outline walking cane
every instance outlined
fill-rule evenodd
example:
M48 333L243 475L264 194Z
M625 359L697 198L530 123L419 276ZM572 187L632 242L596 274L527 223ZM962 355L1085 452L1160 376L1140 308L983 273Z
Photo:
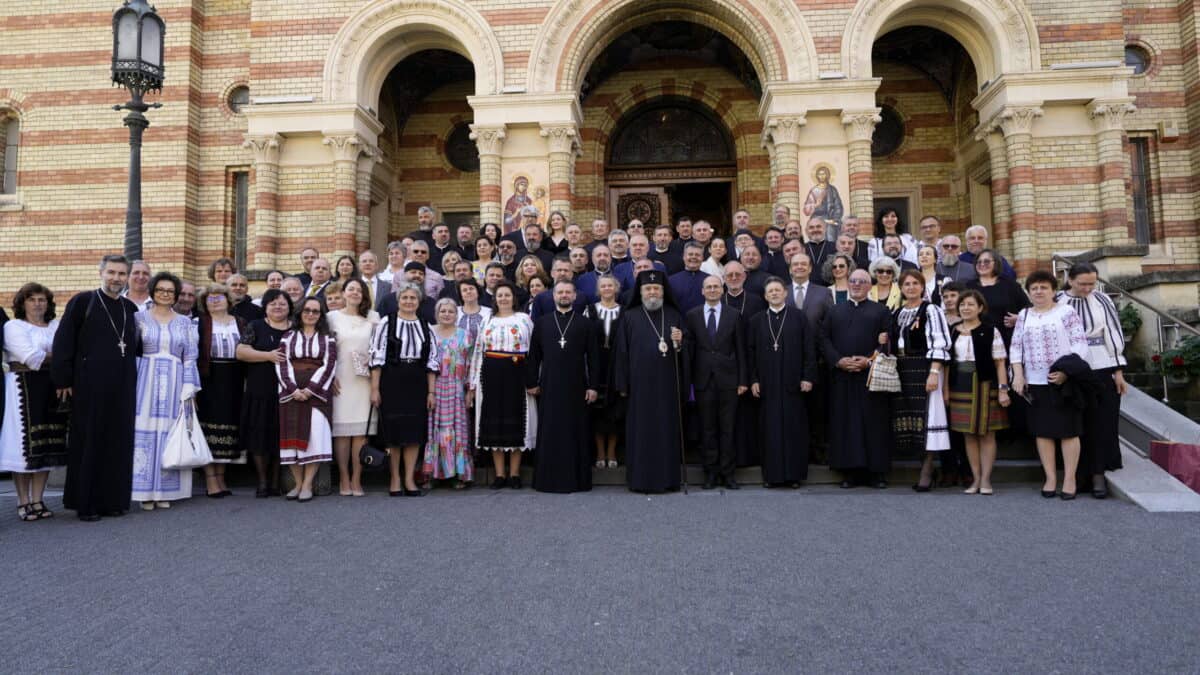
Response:
M685 437L683 427L683 413L681 399L679 370L682 366L680 352L676 349L674 357L675 398L677 406L677 423L680 445L681 482L684 495L688 495Z

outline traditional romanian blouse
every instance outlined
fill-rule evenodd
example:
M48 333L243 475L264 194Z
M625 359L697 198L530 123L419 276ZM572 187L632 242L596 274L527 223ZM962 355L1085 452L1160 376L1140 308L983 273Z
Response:
M1027 384L1044 385L1048 383L1049 370L1055 361L1072 352L1086 360L1088 356L1088 346L1080 317L1073 309L1065 305L1056 305L1047 312L1037 312L1032 307L1020 313L1014 330L1010 352L1011 363L1023 365Z
M1097 289L1084 297L1078 297L1066 292L1060 292L1056 297L1057 303L1071 308L1079 315L1088 346L1088 354L1085 358L1093 369L1122 368L1128 364L1123 354L1125 342L1117 309L1111 298Z
M973 342L970 335L964 335L956 333L954 353L955 361L960 362L975 362L976 358L974 353ZM998 329L993 328L993 338L991 350L992 354L992 360L1004 359L1007 356L1002 337Z
M515 313L506 317L492 316L483 325L476 341L472 362L470 387L474 390L478 385L482 367L482 360L486 352L496 352L508 354L526 354L530 347L533 324L529 316L523 313Z
M931 303L924 303L925 310L924 327L924 332L926 343L926 352L924 357L932 361L949 361L950 357L949 351L950 337L949 329L943 312L940 307ZM899 311L896 319L899 329L898 348L902 350L905 346L905 335L908 329L918 317L921 306L916 307L902 307Z
M593 305L596 316L601 320L604 334L604 345L611 345L613 324L621 314L621 307L619 304L609 308L604 307L599 301Z
M336 341L332 335L323 335L315 332L310 336L305 336L302 331L290 330L280 339L280 345L286 357L283 363L276 364L277 375L280 383L280 402L287 402L293 397L297 390L292 363L292 359L314 359L321 362L319 368L314 372L305 388L322 401L329 401L331 396L330 388L334 379L336 367Z
M240 341L240 335L236 320L232 318L224 324L212 322L210 358L214 360L234 360L236 356L236 348Z
M426 338L427 327L420 319L408 320L397 316L393 327L390 322L391 316L383 318L378 325L372 338L371 357L369 365L373 368L385 366L387 358L388 334L391 330L399 343L399 353L397 357L403 359L420 359ZM429 372L438 373L440 360L436 338L431 343L426 361L426 368Z

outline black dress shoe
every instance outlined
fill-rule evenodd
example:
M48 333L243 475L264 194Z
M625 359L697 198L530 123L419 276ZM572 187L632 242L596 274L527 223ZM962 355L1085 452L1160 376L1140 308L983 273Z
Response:
M394 491L388 490L389 497L400 497L405 496L405 490L402 489Z
M489 487L493 490L498 490L504 488L507 484L507 477L503 476L497 476Z
M424 494L420 488L413 490L404 489L402 494L406 497L420 497L424 495Z
M222 490L219 494L224 497L234 496L232 495L234 494L231 490L225 489L227 490Z
M1106 499L1108 496L1108 492L1107 487L1102 487L1100 488L1094 488L1091 492L1092 496L1096 499Z
M266 498L270 496L270 490L266 488L258 488L255 493L255 498Z
M101 515L97 514L79 514L78 517L79 520L85 522L96 522L101 520Z
M849 489L855 486L849 479L845 479L840 482L840 488L845 489Z
M522 489L522 481L519 475L514 475L508 479L508 487L512 489Z
M919 484L914 484L912 487L913 490L920 493L929 492L931 491L932 484L923 486Z
M1041 490L1041 496L1048 499L1053 498L1057 495L1056 490Z
M118 518L126 515L126 511L122 510L111 510L101 514L103 517Z
M726 489L733 490L737 490L741 487L733 477L725 477L724 481Z
M705 490L713 490L716 486L716 477L712 474L708 474L706 477L702 487Z
M874 483L874 487L881 490L888 488L888 483L886 480L880 479Z
M1076 493L1070 493L1062 491L1059 496L1064 501L1068 501L1076 499Z

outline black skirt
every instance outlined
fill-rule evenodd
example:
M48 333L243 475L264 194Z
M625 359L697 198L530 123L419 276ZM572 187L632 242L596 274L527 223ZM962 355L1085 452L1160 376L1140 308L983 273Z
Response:
M481 408L479 412L477 448L488 450L525 450L528 419L524 366L524 359L501 358L485 356L482 361L480 384L482 392Z
M1053 385L1028 385L1028 391L1032 401L1027 410L1027 427L1030 435L1040 438L1063 439L1081 436L1083 425L1082 411L1064 398L1060 387Z
M242 458L239 428L241 416L244 381L244 369L241 363L233 360L212 360L209 365L209 373L202 380L202 387L197 396L197 414L214 460L218 461L233 461Z
M380 419L379 432L386 447L401 447L411 445L424 445L428 436L428 412L427 405L428 387L427 370L423 361L415 360L411 362L388 363L381 369L380 382L380 394L381 404L379 410Z
M239 426L239 432L242 447L253 457L264 457L270 460L277 460L279 455L279 427L278 394L264 394L248 389L243 396Z
M1118 437L1121 399L1112 376L1116 367L1094 371L1100 382L1099 392L1093 405L1088 407L1083 414L1084 430L1081 439L1081 457L1079 467L1079 474L1098 474L1123 468Z

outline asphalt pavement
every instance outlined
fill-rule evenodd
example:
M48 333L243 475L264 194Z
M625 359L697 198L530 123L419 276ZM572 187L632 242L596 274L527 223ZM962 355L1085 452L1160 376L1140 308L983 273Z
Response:
M1195 581L1200 549L1200 514L1151 514L1121 500L1041 500L1036 485L1001 485L996 496L822 487L777 491L755 488L646 497L611 486L575 495L546 495L529 491L437 491L423 498L389 498L377 490L366 498L321 497L308 504L254 499L248 490L223 500L193 499L170 509L85 524L65 512L43 523L17 522L13 497L0 498L0 549L7 572L0 581L0 643L7 672L554 672L810 672L821 671L1194 672L1200 669L1200 618Z

